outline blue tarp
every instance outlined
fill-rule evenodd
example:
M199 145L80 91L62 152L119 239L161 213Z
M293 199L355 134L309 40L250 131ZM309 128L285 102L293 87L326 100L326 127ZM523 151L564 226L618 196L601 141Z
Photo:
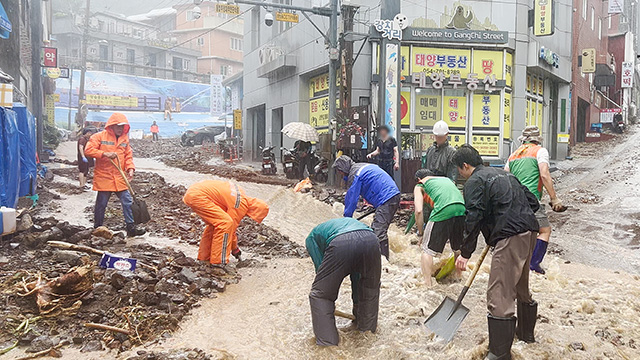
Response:
M20 133L20 177L19 196L29 196L36 193L37 177L36 152L36 126L34 117L22 103L14 103L13 110L16 113L18 129Z
M6 108L0 107L0 146L2 149L0 161L0 177L2 177L2 183L0 183L0 205L12 208L17 207L20 178L20 134L18 129L16 113L12 110Z

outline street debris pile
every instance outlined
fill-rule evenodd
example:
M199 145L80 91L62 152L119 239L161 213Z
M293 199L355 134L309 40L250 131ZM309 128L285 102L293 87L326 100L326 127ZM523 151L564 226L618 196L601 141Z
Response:
M213 357L200 349L173 349L168 351L154 351L138 350L134 356L130 356L125 360L210 360L224 358L232 358L226 351L222 350L221 353L222 357ZM223 357L226 355L230 357Z
M155 173L143 172L137 172L133 180L132 185L138 196L146 201L153 218L144 226L152 235L172 239L179 239L191 245L197 245L200 240L205 224L182 200L187 188L183 186L176 186L167 183L164 178ZM245 218L240 224L238 230L238 240L240 248L267 259L273 257L303 257L307 255L303 247L291 241L275 229L263 224L258 224L252 220ZM123 229L122 218L122 211L117 198L113 195L105 216L105 225L112 229ZM84 210L90 217L93 213L93 206L89 206Z
M177 329L180 321L202 297L215 297L215 293L224 291L227 284L237 283L240 278L233 264L221 268L198 262L181 252L167 248L159 249L146 244L127 246L123 233L114 233L105 228L88 229L59 222L53 218L31 220L27 213L21 218L22 228L31 223L30 227L0 245L0 302L4 305L0 311L0 348L6 348L15 345L27 348L25 352L36 353L66 342L84 351L101 350L105 347L119 352L169 334ZM135 272L104 269L97 266L100 257L94 254L105 251L138 260ZM61 250L50 241L65 241Z
M225 164L218 164L212 165L207 162L215 157L221 157L213 149L206 147L182 147L177 139L167 139L156 142L141 141L132 140L131 143L136 157L149 158L157 158L167 165L187 171L209 174L220 177L234 179L237 181L286 186L292 186L298 181L287 179L282 176L268 176L241 166L233 166Z

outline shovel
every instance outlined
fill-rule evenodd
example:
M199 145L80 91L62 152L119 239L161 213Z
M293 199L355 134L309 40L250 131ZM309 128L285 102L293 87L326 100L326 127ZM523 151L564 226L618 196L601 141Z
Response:
M142 200L137 198L126 175L120 166L120 162L119 158L116 158L118 161L117 165L112 159L109 159L116 168L120 173L127 186L128 189L133 199L132 208L133 215L135 224L142 224L148 222L151 218L147 206L146 202Z
M464 306L461 303L479 270L480 267L489 250L489 246L486 246L480 256L474 269L467 280L457 300L455 301L447 296L440 305L429 317L424 323L427 328L438 336L444 339L447 343L451 341L460 325L469 313L469 309Z

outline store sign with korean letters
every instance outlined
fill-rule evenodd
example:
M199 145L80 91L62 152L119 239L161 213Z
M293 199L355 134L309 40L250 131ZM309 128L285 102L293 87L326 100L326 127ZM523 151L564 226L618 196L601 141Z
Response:
M477 90L479 86L483 86L486 91L494 90L497 82L495 74L487 75L482 79L478 78L478 74L470 72L464 80L459 74L452 74L448 79L445 74L441 72L432 72L429 76L431 83L431 87L435 89L442 89L445 85L450 86L454 89L458 89L458 86L462 86L464 82L467 89L471 91ZM412 83L422 88L427 88L427 75L423 72L418 73L414 72L412 75Z
M621 87L624 88L631 88L633 85L633 74L634 76L633 62L624 62L622 63L621 74Z

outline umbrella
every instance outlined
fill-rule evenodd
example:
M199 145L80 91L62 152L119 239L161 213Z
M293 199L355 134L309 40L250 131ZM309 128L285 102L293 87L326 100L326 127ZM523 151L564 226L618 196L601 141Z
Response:
M284 126L281 132L291 138L304 141L314 142L318 142L319 138L318 133L314 127L307 123L297 122L293 122Z

